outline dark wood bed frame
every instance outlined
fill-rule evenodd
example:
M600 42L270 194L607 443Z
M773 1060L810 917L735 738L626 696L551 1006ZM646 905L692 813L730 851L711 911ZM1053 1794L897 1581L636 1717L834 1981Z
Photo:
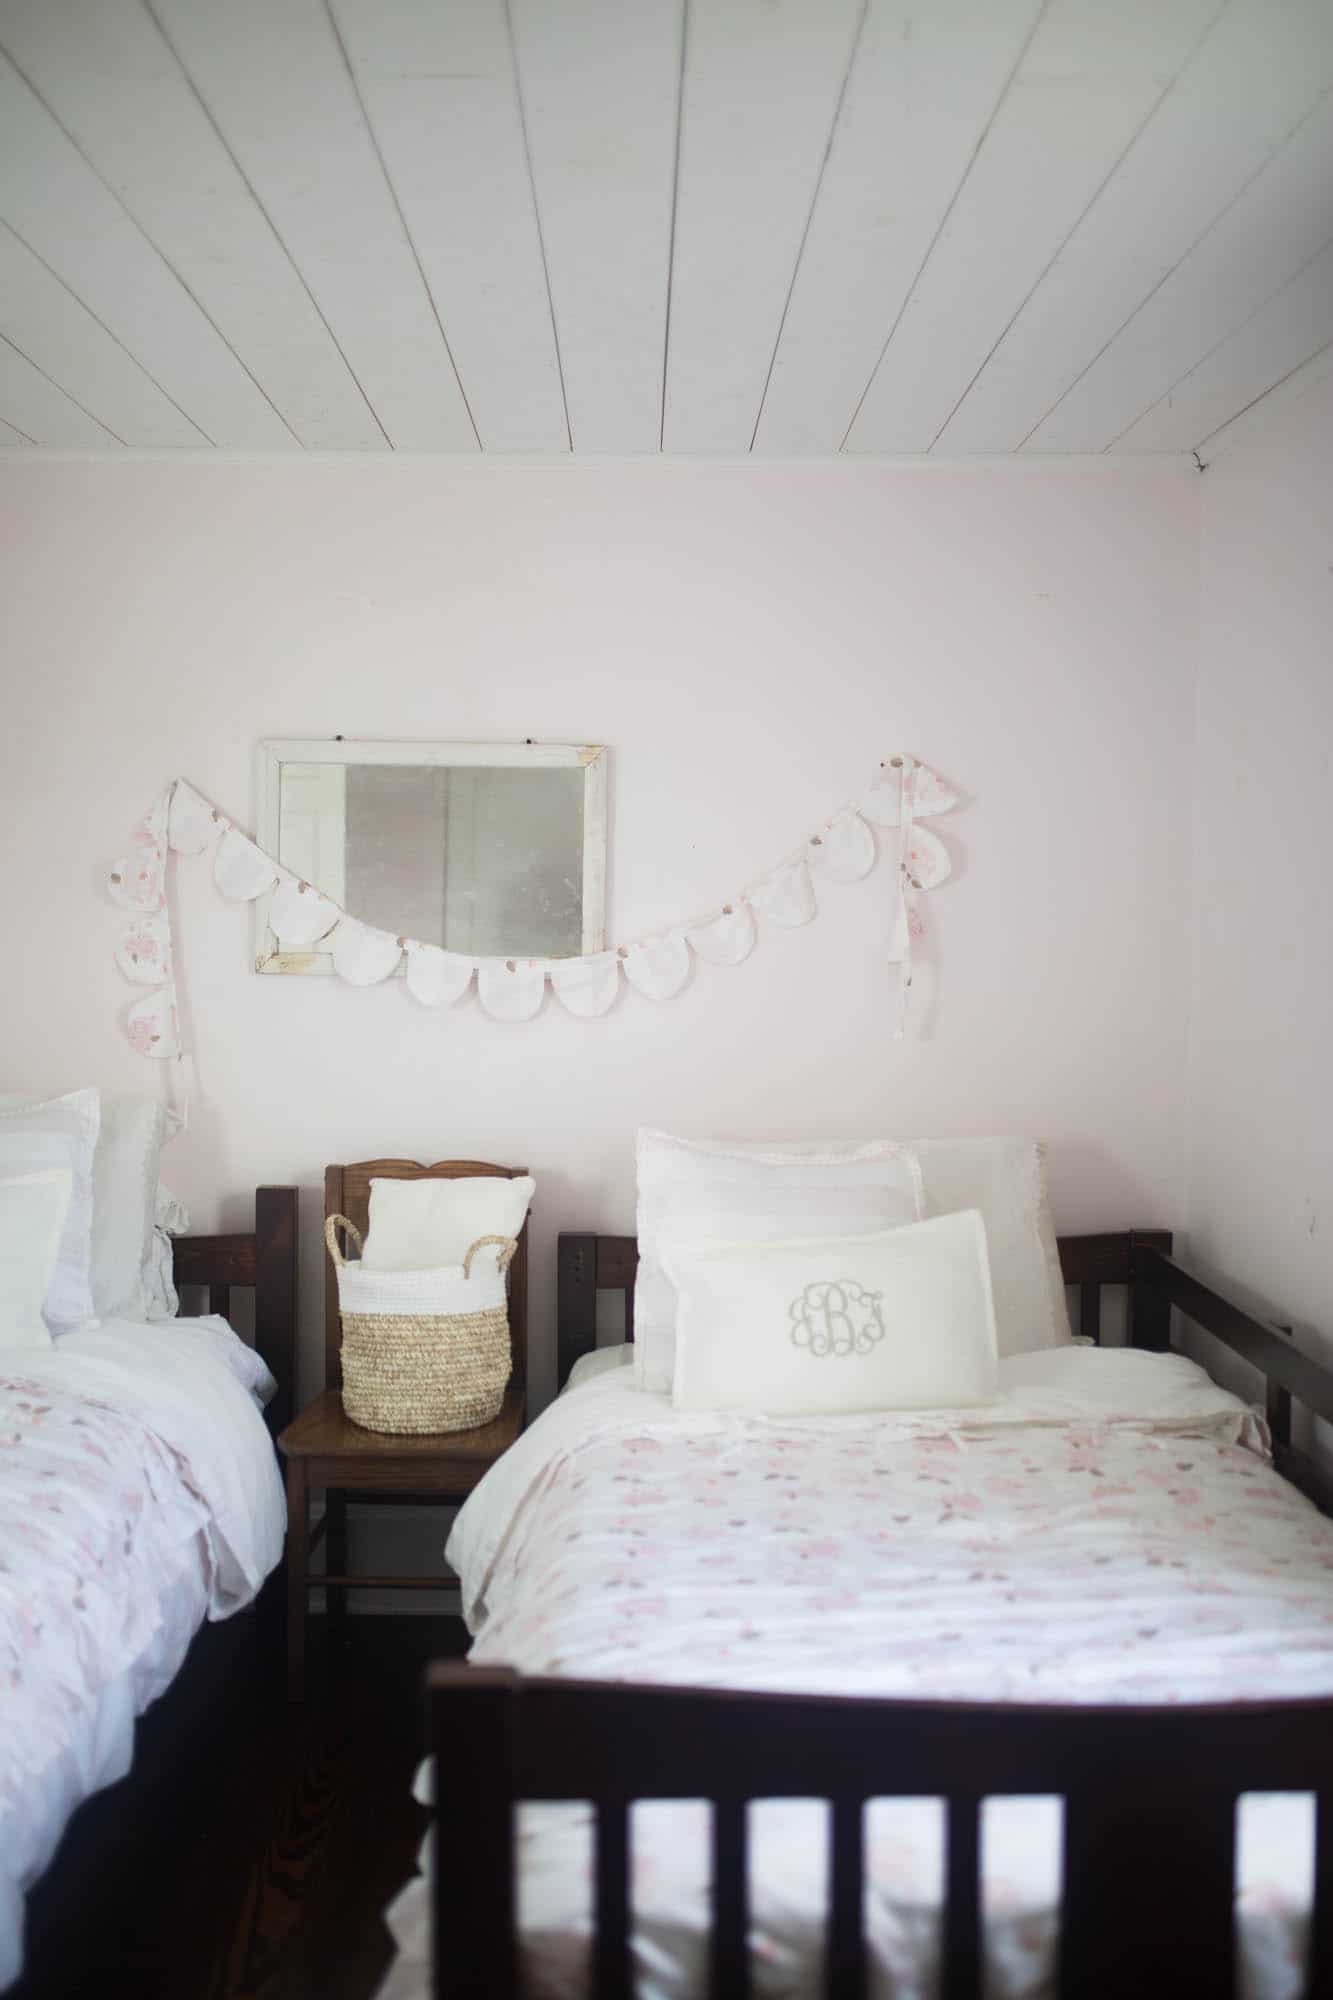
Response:
M437 1664L427 1690L441 1793L433 1893L434 1993L450 2000L492 2000L518 1991L513 1807L521 1801L591 1799L597 1816L592 1991L598 2000L631 1995L629 1806L635 1799L697 1797L713 1801L713 1911L707 1992L716 2000L748 1995L745 1804L752 1798L806 1796L830 1801L831 1888L824 1989L838 2000L859 2000L867 1989L862 1917L862 1809L867 1798L927 1795L946 1801L947 1850L941 1991L944 2000L980 2000L983 1988L978 1816L986 1796L1059 1794L1065 1801L1064 1870L1055 1989L1062 2000L1124 2000L1131 1995L1217 2000L1235 1991L1234 1844L1236 1798L1252 1790L1312 1791L1318 1797L1316 1881L1305 1988L1309 2000L1333 1996L1333 1701L1229 1704L1172 1708L998 1705L799 1696L524 1677L507 1670ZM1263 1373L1277 1470L1333 1512L1333 1480L1293 1439L1294 1405L1333 1422L1333 1375L1294 1349L1287 1337L1181 1267L1165 1232L1134 1231L1061 1239L1063 1277L1077 1290L1079 1331L1099 1338L1103 1287L1128 1287L1130 1343L1158 1351L1170 1347L1173 1308ZM558 1254L558 1375L562 1384L576 1360L595 1346L598 1293L623 1293L627 1338L633 1338L634 1238L564 1234Z
M276 1572L254 1606L231 1620L202 1624L170 1689L136 1722L134 1764L125 1778L86 1800L72 1816L54 1859L26 1897L24 1975L5 2000L69 2000L73 1994L120 1991L112 1940L118 1908L139 1905L143 1870L177 1838L200 1838L194 1808L215 1780L212 1750L228 1739L219 1723L236 1701L253 1691L257 1675L272 1679L275 1692L280 1664L281 1577ZM253 1342L279 1385L264 1414L273 1437L291 1419L296 1335L298 1208L295 1187L258 1187L253 1232L177 1238L173 1246L174 1278L186 1313L202 1289L208 1311L230 1316L232 1290L253 1292Z

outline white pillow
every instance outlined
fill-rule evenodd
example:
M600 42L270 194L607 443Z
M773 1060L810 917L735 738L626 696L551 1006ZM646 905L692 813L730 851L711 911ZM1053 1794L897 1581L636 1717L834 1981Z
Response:
M518 1237L536 1188L532 1177L471 1176L457 1179L423 1178L408 1180L373 1177L370 1184L369 1223L362 1260L367 1270L426 1270L462 1264L470 1246L482 1236Z
M924 1214L921 1172L912 1149L896 1141L879 1140L823 1149L688 1140L646 1129L638 1134L638 1265L634 1292L636 1378L642 1387L659 1393L671 1391L675 1364L676 1292L662 1261L667 1242L762 1241L875 1232L916 1221Z
M986 1227L1000 1356L1072 1344L1072 1338L1055 1230L1048 1199L1045 1146L1031 1140L1014 1137L913 1141L925 1182L925 1215L939 1215L971 1206L980 1210Z
M72 1177L57 1256L44 1302L44 1315L48 1328L57 1334L91 1322L95 1317L91 1291L91 1243L94 1207L94 1157L100 1122L99 1092L91 1087L46 1102L25 1104L16 1109L0 1110L0 1178L13 1178L52 1169L66 1169Z
M180 1119L162 1103L141 1096L102 1096L100 1129L94 1162L94 1201L91 1286L94 1309L100 1317L148 1318L148 1269L151 1259L161 1149L179 1127Z
M42 1316L42 1307L55 1267L73 1185L71 1170L61 1167L0 1179L0 1349L52 1347L51 1335Z
M983 1221L974 1209L874 1234L780 1242L670 1248L664 1260L680 1297L673 1404L686 1410L743 1410L774 1415L819 1415L971 1406L995 1400L997 1379L996 1331Z

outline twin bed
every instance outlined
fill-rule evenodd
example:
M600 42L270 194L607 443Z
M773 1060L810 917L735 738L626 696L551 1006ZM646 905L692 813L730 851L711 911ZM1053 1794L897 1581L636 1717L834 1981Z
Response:
M1066 1238L1058 1248L1085 1340L1099 1333L1103 1286L1127 1288L1129 1345L1050 1348L1004 1360L993 1408L794 1419L688 1413L637 1382L626 1349L595 1352L598 1294L620 1292L633 1337L634 1240L566 1235L560 1244L559 1397L488 1476L459 1517L449 1545L474 1640L468 1666L436 1669L430 1692L440 1793L434 1865L389 1910L400 1952L381 1997L691 1995L1098 1996L1136 1992L1278 2000L1333 1992L1333 1528L1300 1489L1328 1505L1327 1474L1293 1440L1293 1404L1333 1420L1333 1378L1174 1261L1162 1234ZM1173 1307L1266 1373L1267 1420L1169 1347Z
M459 1516L449 1546L475 1641L468 1667L436 1669L430 1693L440 1796L434 1865L389 1912L400 1950L382 1997L690 1995L1099 1996L1138 1991L1285 2000L1333 1992L1333 1543L1328 1475L1297 1439L1312 1417L1333 1421L1333 1377L1174 1261L1160 1233L1063 1239L1058 1256L1085 1341L1098 1336L1104 1287L1126 1288L1128 1346L1052 1346L1001 1361L998 1401L982 1407L788 1418L681 1410L628 1366L632 1347L596 1348L598 1298L618 1292L634 1338L635 1240L584 1235L560 1239L557 1342L561 1395L496 1466ZM270 1438L290 1412L296 1237L295 1191L259 1189L254 1234L177 1242L176 1279L225 1314L233 1284L255 1287L255 1353L212 1318L104 1326L0 1372L6 1732L0 1747L0 1987L19 1974L25 1890L37 1946L82 1897L69 1872L82 1842L60 1834L79 1803L126 1772L136 1716L158 1695L149 1730L186 1698L216 1623L252 1600L278 1556L284 1521ZM1262 1416L1169 1349L1173 1308L1262 1371L1268 1384ZM133 1777L76 1813L75 1829L132 1827Z
M72 1952L80 1942L96 1951L96 1913L104 1902L112 1863L124 1874L144 1818L139 1794L161 1770L136 1747L136 1719L156 1703L147 1722L183 1778L199 1726L172 1733L213 1664L219 1625L252 1603L281 1556L286 1516L271 1438L290 1414L295 1323L297 1191L269 1186L256 1191L253 1233L179 1239L174 1247L175 1283L187 1295L203 1288L203 1316L156 1322L108 1318L91 1330L65 1334L50 1349L10 1350L0 1359L0 1673L5 1726L0 1734L0 1991L24 1975L23 1994L75 1991ZM233 1287L253 1291L253 1348L236 1337L226 1323Z

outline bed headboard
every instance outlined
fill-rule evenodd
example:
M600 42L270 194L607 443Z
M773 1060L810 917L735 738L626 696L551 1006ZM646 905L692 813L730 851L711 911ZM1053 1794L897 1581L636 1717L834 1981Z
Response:
M1292 1327L1263 1321L1174 1261L1172 1233L1150 1229L1058 1238L1063 1280L1078 1293L1077 1331L1095 1341L1101 1337L1103 1287L1128 1287L1130 1344L1159 1352L1170 1348L1173 1308L1260 1371L1265 1380L1265 1409L1277 1468L1327 1513L1333 1514L1333 1476L1324 1462L1293 1442L1293 1409L1298 1406L1333 1423L1333 1373L1291 1344ZM563 1388L576 1361L597 1347L597 1295L607 1291L623 1294L625 1339L634 1339L633 1297L638 1255L634 1237L563 1233L558 1237L557 1386Z
M295 1187L269 1186L256 1188L254 1232L206 1236L183 1236L173 1240L173 1277L177 1288L203 1288L207 1293L209 1311L229 1318L232 1287L251 1288L254 1294L254 1345L274 1376L279 1388L264 1413L270 1429L275 1435L289 1424L293 1411L296 1328L298 1220L297 1191Z
M625 1340L634 1339L634 1285L638 1256L635 1237L563 1233L558 1238L557 1385L563 1387L576 1361L596 1347L598 1293L623 1293ZM1169 1232L1144 1230L1060 1238L1058 1244L1065 1283L1079 1292L1078 1332L1095 1340L1101 1337L1102 1288L1108 1285L1131 1286L1133 1344L1164 1350L1169 1344L1169 1311L1146 1293L1132 1288L1137 1259L1152 1249L1169 1255L1173 1241Z

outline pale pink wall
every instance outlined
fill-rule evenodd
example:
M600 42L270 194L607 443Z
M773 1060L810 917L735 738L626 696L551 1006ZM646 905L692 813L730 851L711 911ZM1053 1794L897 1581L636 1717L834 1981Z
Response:
M610 1018L584 1024L554 1006L529 1026L417 1010L401 991L249 976L249 911L219 901L201 862L180 865L181 938L202 1098L167 1170L203 1226L240 1223L256 1180L295 1180L305 1187L307 1388L316 1386L319 1182L324 1162L379 1153L478 1155L529 1163L539 1179L534 1338L549 1335L554 1230L633 1226L632 1139L639 1123L749 1136L1025 1130L1051 1140L1056 1219L1073 1228L1180 1221L1199 480L1175 469L923 471L673 464L467 465L411 462L16 464L1 469L0 591L8 637L0 784L7 861L0 898L11 955L2 1084L146 1086L154 1075L122 1042L116 1015L131 996L110 961L117 916L98 896L101 872L168 777L183 773L243 823L252 821L255 741L296 734L601 740L613 746L612 936L624 937L708 908L787 850L899 746L917 751L972 795L950 826L960 872L927 906L939 958L905 1043L889 1040L888 871L829 893L814 927L769 935L741 969L702 968L684 996L660 1007L629 995ZM1294 923L1276 945L1252 938L1277 1009L1285 1005L1273 957L1302 932Z
M1191 1041L1188 1228L1191 1253L1205 1266L1229 1273L1297 1324L1298 1336L1311 1352L1333 1353L1333 633L1333 383L1284 409L1260 441L1215 462L1200 483L1202 497L1197 858L1198 938Z

